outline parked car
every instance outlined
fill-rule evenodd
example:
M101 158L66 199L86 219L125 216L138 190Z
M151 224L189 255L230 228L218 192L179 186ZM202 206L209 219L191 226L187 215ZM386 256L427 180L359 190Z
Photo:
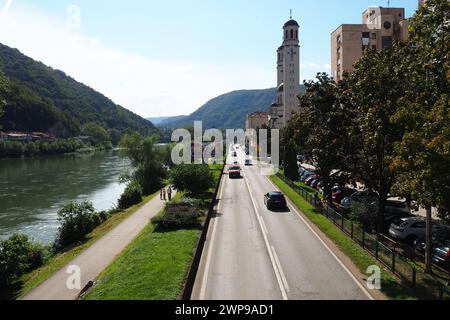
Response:
M385 212L388 213L400 213L411 214L411 210L409 206L406 201L394 200L387 200L385 206Z
M301 174L300 179L302 182L306 182L304 181L312 175L315 175L315 173L311 171L306 170Z
M437 245L436 246L433 251L433 261L447 270L450 271L450 240L447 239L442 241Z
M403 218L399 219L392 223L389 229L389 235L395 239L407 242L407 243L412 244L418 239L424 239L426 231L426 222L424 218L418 217L412 217L408 218ZM440 227L435 223L433 223L432 229L434 233L440 230Z
M311 184L314 180L318 178L319 177L315 174L314 174L310 176L305 180L305 184L308 184L306 185L311 186Z
M357 190L350 188L335 187L333 191L332 189L332 199L334 203L341 204L342 200L345 198L350 196L356 192L357 192Z
M248 159L246 159L245 162L245 166L252 166L253 165L252 160Z
M434 233L432 239L432 243L433 249L437 246L442 242L444 242L450 240L450 229L446 228L444 228ZM418 238L414 243L414 248L417 253L421 254L425 254L426 247L426 243L425 239L420 239Z
M266 206L268 210L279 209L284 209L287 207L287 203L284 195L280 192L268 192L264 197L264 203Z
M231 179L237 179L241 178L241 168L238 166L231 166L228 171L230 180Z
M369 191L361 191L353 193L351 195L344 198L341 202L341 206L346 210L350 210L353 203L356 202L361 202L365 200L369 202L370 203L377 202L378 200L375 194Z
M323 180L320 178L318 178L314 180L311 182L311 187L315 189L317 189L318 184Z

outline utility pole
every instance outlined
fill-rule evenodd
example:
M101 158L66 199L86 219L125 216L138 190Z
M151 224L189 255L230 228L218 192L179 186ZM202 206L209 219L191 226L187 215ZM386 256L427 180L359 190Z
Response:
M428 206L426 210L426 252L425 256L426 264L426 272L431 273L432 271L432 210L431 206Z

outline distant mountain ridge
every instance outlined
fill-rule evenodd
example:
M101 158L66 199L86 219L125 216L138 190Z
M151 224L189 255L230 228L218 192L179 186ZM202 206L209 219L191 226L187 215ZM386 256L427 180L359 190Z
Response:
M5 93L7 104L4 115L0 117L0 125L3 130L28 131L37 131L48 132L60 137L72 137L80 134L83 124L94 122L110 130L111 135L117 140L121 134L135 131L146 134L159 132L152 123L118 105L100 93L68 76L62 71L53 69L22 54L16 49L0 44L0 69L6 76L11 88L10 93Z
M166 119L160 122L157 126L161 128L179 128L193 125L195 121L203 121L203 129L217 128L218 129L230 129L245 128L245 123L247 115L257 111L268 111L272 103L276 100L277 88L268 88L270 89L252 90L243 90L233 91L219 96L209 101L189 116L184 116ZM300 92L304 94L304 86L300 85Z

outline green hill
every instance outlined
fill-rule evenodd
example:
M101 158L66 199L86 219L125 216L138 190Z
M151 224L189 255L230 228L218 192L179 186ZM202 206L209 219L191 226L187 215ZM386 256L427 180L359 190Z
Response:
M68 76L64 72L51 68L24 55L17 50L0 44L0 69L5 75L9 83L9 90L0 94L7 101L3 116L0 117L0 126L3 130L26 131L37 131L48 132L62 138L66 138L79 135L84 124L94 122L109 130L115 141L122 133L137 131L143 134L157 132L153 124L128 110L116 104L100 93Z
M245 128L245 121L248 114L258 111L268 111L271 105L276 99L276 88L269 89L255 90L245 90L235 91L222 95L211 100L189 116L170 118L159 123L157 127L174 128L179 128L193 125L194 121L203 121L203 129L213 128L224 129ZM304 92L304 87L301 85L301 92Z

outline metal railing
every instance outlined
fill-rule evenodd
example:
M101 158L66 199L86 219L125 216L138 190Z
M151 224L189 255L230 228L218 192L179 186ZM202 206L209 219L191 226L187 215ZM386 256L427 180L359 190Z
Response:
M358 224L348 219L327 204L323 202L315 196L280 173L277 173L277 176L311 205L316 211L324 216L356 243L369 253L401 280L401 283L414 290L419 298L429 299L450 300L450 288L430 274L425 272L411 260L397 252L395 248L391 248L377 238L377 236L365 230Z

